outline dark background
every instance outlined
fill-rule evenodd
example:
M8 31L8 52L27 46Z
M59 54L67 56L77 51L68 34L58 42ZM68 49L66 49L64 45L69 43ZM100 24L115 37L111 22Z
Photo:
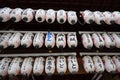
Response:
M15 30L30 31L49 31L47 30L54 31L72 31L77 32L77 36L79 41L78 47L75 49L69 49L67 46L66 48L61 50L56 48L52 49L51 48L52 52L78 52L76 53L83 52L94 52L98 51L103 52L120 52L120 50L116 48L114 49L108 49L104 48L99 50L94 47L90 50L88 50L84 49L81 43L81 39L79 34L78 36L78 31L120 31L120 25L112 24L114 25L107 25L105 24L100 26L94 23L90 24L92 25L84 24L86 25L81 25L78 23L74 25L70 25L67 21L65 24L61 25L56 21L56 22L52 24L48 24L47 22L41 23L36 22L35 19L33 21L29 23L24 23L26 22L21 21L18 23L14 23L11 21L9 21L5 23L0 23L0 30L7 30L11 29ZM95 10L104 11L120 11L120 0L0 0L0 8L7 7L14 8L19 7L24 9L26 8L30 8L37 9L41 8L46 10L51 8L56 10L63 9L68 11L71 10L77 11L78 14L80 10L81 11L86 10L97 11ZM44 45L41 49L35 49L31 46L30 48L26 49L20 47L16 49L12 49L8 48L2 51L3 54L22 53L34 53L32 52L44 53L49 52L49 49L46 49ZM90 80L90 79L93 75L94 74L88 75L84 75L85 74L81 75L77 75L73 76L69 75L65 76L54 76L50 78L51 77L45 77L41 79L49 80L47 79L51 80L53 79L60 80ZM111 75L109 74L111 79L113 80ZM105 80L109 80L107 79L102 79ZM107 75L108 77L108 74Z

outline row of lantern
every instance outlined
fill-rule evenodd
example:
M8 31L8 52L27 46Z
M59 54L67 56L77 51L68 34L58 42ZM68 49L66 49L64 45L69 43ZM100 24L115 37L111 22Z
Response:
M77 47L78 43L77 36L76 38L76 33L71 33L73 32L66 34L68 35L63 34L62 32L55 35L55 33L54 35L52 32L48 32L46 35L42 33L39 32L34 34L30 32L26 32L23 36L23 34L19 32L14 32L16 33L11 34L13 33L3 33L0 38L0 48L5 48L9 47L13 48L17 48L21 45L22 47L27 48L31 46L33 44L34 47L36 48L40 48L44 45L43 44L48 48L50 49L54 47L56 43L56 47L62 49L66 47L66 45L67 43L69 48L73 48ZM66 41L66 37L67 35L67 39ZM55 37L55 36L56 36L56 40Z
M94 33L90 34L88 33L84 33L81 35L82 41L82 45L83 43L84 48L89 49L90 49L94 46L93 45L97 48L103 48L105 46L107 48L112 48L117 47L115 48L120 48L120 34L114 33L108 34L110 33L100 33L102 34L98 33Z
M22 75L27 77L31 75L32 74L39 76L40 75L45 71L45 73L49 76L53 75L55 73L55 69L57 70L58 74L62 75L66 73L67 69L68 67L68 69L71 74L75 74L77 73L79 69L78 62L76 56L69 56L66 61L66 58L63 56L58 56L56 60L54 57L50 56L46 58L46 59L42 57L37 57L35 58L29 57L22 59L24 58L17 57L12 59L10 58L3 58L0 63L0 76L5 77L3 76L7 76L7 74L11 77L17 76L18 75Z
M46 22L51 23L52 23L56 20L54 19L57 19L58 23L62 24L66 22L68 19L68 23L72 24L72 25L77 23L77 16L75 11L71 11L65 12L67 11L60 9L62 10L56 11L52 9L50 9L46 11L44 9L40 9L36 10L36 11L30 8L24 9L24 10L20 8L11 9L7 7L3 8L0 10L0 20L1 22L5 22L11 19L12 21L17 22L21 21L22 20L25 22L31 22L35 16L35 20L40 23L44 22L46 19ZM56 14L57 12L57 16Z
M56 11L52 9L45 10L43 9L34 10L30 8L25 9L17 8L13 9L6 7L2 8L0 10L0 20L1 22L5 22L11 19L14 22L18 22L22 20L26 22L31 22L33 19L34 17L36 21L40 23L44 22L46 19L46 22L50 23L54 23L55 19L56 19L58 23L62 24L66 22L68 19L68 23L72 25L76 24L77 22L91 24L93 22L94 22L99 25L106 23L106 24L110 25L114 23L119 24L120 24L120 12L118 11L111 12L107 11L102 12L98 11L94 11L94 12L89 10L81 11L78 15L76 11L66 11L62 9L61 9L57 11ZM84 22L82 21L79 20L84 20ZM83 18L81 19L78 18Z
M91 73L95 71L95 72L100 73L104 72L105 70L109 73L114 73L117 72L115 71L120 72L120 57L118 56L113 56L112 58L109 56L103 56L102 58L98 56L93 56L93 58L89 56L85 56L81 59L83 60L83 64L84 68L87 73Z
M42 57L37 57L35 58L29 57L22 59L24 58L17 57L12 59L10 58L3 58L0 62L0 76L5 77L3 76L7 76L7 73L10 77L14 77L18 75L23 75L21 76L27 77L31 75L32 74L36 75L37 76L41 75L44 71L45 71L46 74L50 76L54 74L55 73L55 69L57 70L58 74L62 75L66 73L68 67L69 72L72 74L77 74L79 70L79 64L78 60L76 56L69 56L66 60L66 57L62 56L58 56L56 60L54 57L50 56L48 57L46 57L46 59ZM83 63L82 64L84 68L87 73L94 73L92 72L102 73L106 70L109 73L114 73L117 72L115 71L120 72L120 57L118 56L113 56L112 58L109 56L103 56L102 58L99 56L93 56L93 58L89 56L84 56L82 59Z
M94 22L99 25L101 25L105 23L109 25L116 23L116 24L120 24L120 12L118 11L111 12L107 11L102 12L100 11L94 11L86 10L82 12L81 13L81 14L85 22L85 23L90 24Z
M55 33L49 32L45 34L38 32L34 34L30 32L26 32L25 34L18 32L14 32L16 33L11 34L13 33L3 33L0 38L0 48L5 48L9 47L14 48L18 48L20 45L24 47L24 48L28 48L29 47L33 44L34 47L37 48L41 48L43 45L44 43L45 47L50 48L48 49L54 48L55 44L57 46L55 47L62 49L66 47L66 43L67 44L69 48L73 48L77 47L78 43L78 39L77 38L76 33L71 32L67 34L67 35L63 33L62 32L60 33L55 34L57 35L53 34ZM81 36L81 41L84 47L84 48L89 49L90 49L94 46L93 45L97 48L103 49L101 48L105 47L108 48L112 48L117 47L115 48L120 48L120 34L114 33L108 34L110 33L93 33L91 34L87 33L83 33ZM66 37L67 36L67 39Z

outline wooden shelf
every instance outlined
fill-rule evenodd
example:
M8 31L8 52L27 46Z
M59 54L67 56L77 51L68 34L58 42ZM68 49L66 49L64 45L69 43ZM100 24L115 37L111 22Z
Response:
M76 56L76 53L74 51L73 53L71 52L69 53L18 53L14 54L16 53L12 54L0 54L0 57L33 57L46 56Z
M93 52L80 52L79 55L82 56L88 55L93 56L97 56L95 55L99 56L103 56L107 55L112 56L118 55L119 57L120 53L120 52L115 52L117 53L113 52L99 52L101 53L97 52L99 53L95 52L97 53Z

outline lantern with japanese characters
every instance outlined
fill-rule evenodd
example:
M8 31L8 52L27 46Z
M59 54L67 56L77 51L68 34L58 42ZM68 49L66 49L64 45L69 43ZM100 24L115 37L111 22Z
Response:
M71 74L77 74L77 73L79 69L78 60L77 62L77 57L75 56L69 56L68 59L68 69Z
M57 59L56 66L58 74L62 75L65 74L66 70L67 72L67 67L66 58L63 56L58 56Z
M45 73L49 76L53 75L55 71L55 58L50 56L46 58L45 67Z

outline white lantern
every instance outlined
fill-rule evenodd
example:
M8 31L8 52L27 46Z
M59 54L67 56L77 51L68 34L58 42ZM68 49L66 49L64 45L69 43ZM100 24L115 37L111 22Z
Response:
M104 33L102 34L105 44L105 45L107 48L111 48L115 47L115 42L111 35L106 33Z
M41 9L38 9L36 12L35 17L36 21L40 23L44 22L46 17L45 18L46 13L45 10Z
M118 56L113 56L112 59L116 66L117 71L120 72L120 57Z
M103 48L105 44L104 45L104 41L102 37L99 33L93 33L92 36L93 42L95 46L95 47L99 48Z
M45 46L50 49L51 47L52 49L55 45L55 35L53 33L49 32L46 34L45 42Z
M34 61L32 57L27 57L29 58L25 58L23 61L21 69L21 75L24 77L29 77L31 75L33 67L33 61Z
M8 73L11 79L12 78L16 76L21 74L19 74L21 70L21 65L23 60L21 59L23 58L18 58L20 57L16 58L13 58L13 59L8 69Z
M26 32L21 40L21 46L24 46L22 47L27 48L31 46L32 44L33 37L34 35L30 32Z
M12 34L10 33L3 33L1 37L0 38L0 48L7 48L8 47L8 43L9 39L10 38Z
M7 76L8 72L9 65L11 61L11 59L9 58L3 58L0 62L0 76L4 77Z
M50 24L54 22L55 20L56 14L55 16L55 11L52 9L50 9L46 11L46 22L50 23Z
M0 10L0 22L7 22L10 18L10 13L12 9L8 8L10 7L5 7L1 9Z
M62 10L58 10L57 13L57 19L58 23L62 24L66 22L67 18L66 13L66 11L65 11L61 9Z
M66 58L63 56L58 56L57 59L56 66L58 74L62 75L65 74L66 70L67 72L67 67Z
M20 8L15 8L15 10L14 8L10 14L10 18L13 22L17 22L21 21L22 17L23 10Z
M49 76L53 75L55 71L55 58L50 56L51 57L47 57L46 59L45 68L45 73Z
M103 12L97 11L94 12L94 17L96 24L101 25L105 23L104 20L105 22L105 18L103 14L101 13Z
M35 13L33 9L29 8L28 8L24 10L22 14L22 20L25 22L31 22L33 20L34 16Z
M120 48L120 34L113 33L113 34L110 35L113 37L113 38L115 42L115 46L118 48Z
M42 57L39 57L35 58L35 60L33 70L33 74L37 76L41 75L43 73L44 69L44 58Z
M76 24L77 22L77 18L78 20L77 15L75 11L68 11L67 13L68 19L68 23L72 25Z
M107 11L106 11L104 12L103 13L103 14L105 18L105 23L109 25L114 24L115 23L114 18L111 12Z
M81 39L82 37L82 43L85 49L86 48L87 49L91 49L93 46L93 42L91 37L90 34L89 34L85 33L87 34L82 34Z
M113 61L111 57L107 56L103 56L103 59L106 71L110 73L114 73L116 70L116 66Z
M78 43L77 37L75 33L68 33L67 38L67 43L69 48L73 48L77 47Z
M93 73L95 71L95 67L93 63L92 58L89 56L85 56L82 58L83 62L83 66L86 72L89 73Z
M101 73L104 72L105 68L104 69L104 65L101 58L98 56L94 56L93 59L94 64L95 68L95 70L97 73Z
M78 61L77 62L77 57L75 56L69 56L68 59L68 69L70 73L75 74L78 72L79 68Z
M39 32L35 34L33 41L33 46L36 48L41 48L43 46L44 40L44 34L43 33L39 33Z
M22 34L18 32L15 32L10 38L8 42L8 45L12 48L16 48L20 46L20 45Z
M64 47L65 49L66 43L66 36L62 33L58 33L56 37L56 44L57 48L63 49Z
M112 12L112 14L114 18L116 24L120 25L120 12L119 11L116 11Z
M89 24L93 23L95 19L94 20L94 16L93 12L90 11L90 10L86 10L82 12L82 14L84 21L88 24Z

